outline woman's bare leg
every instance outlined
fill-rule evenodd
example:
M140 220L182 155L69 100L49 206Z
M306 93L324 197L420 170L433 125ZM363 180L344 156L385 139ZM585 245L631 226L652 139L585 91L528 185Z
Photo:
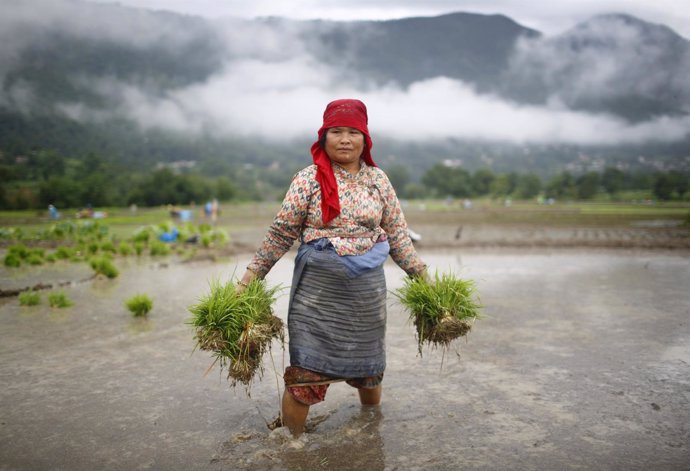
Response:
M362 405L376 405L380 404L381 400L382 392L382 385L379 385L374 388L359 388L358 390L360 401Z
M294 399L286 389L283 394L282 403L282 417L283 425L288 427L288 428L294 437L299 437L304 431L304 427L309 410L309 406L302 403Z

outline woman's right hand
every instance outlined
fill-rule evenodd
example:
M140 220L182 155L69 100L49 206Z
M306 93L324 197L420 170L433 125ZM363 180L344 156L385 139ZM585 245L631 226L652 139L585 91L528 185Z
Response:
M244 274L240 280L236 284L236 292L241 292L257 277L255 273L250 270L246 270Z

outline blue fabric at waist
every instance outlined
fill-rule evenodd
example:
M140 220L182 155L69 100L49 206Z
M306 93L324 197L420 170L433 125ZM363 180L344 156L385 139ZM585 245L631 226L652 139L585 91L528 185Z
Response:
M337 258L348 271L351 277L355 277L360 275L373 268L375 268L383 264L389 255L390 247L387 240L377 242L367 253L360 255L350 255L338 256ZM311 250L326 251L335 251L334 247L328 238L321 238L301 245L299 249L297 258L300 258Z

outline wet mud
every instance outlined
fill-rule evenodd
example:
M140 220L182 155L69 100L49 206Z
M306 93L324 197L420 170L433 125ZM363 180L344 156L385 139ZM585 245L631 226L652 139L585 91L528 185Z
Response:
M233 390L216 367L204 376L213 359L207 352L195 351L187 308L206 292L210 278L228 279L234 272L241 273L249 257L242 254L223 263L198 262L168 265L147 261L124 264L116 280L97 279L60 288L76 303L68 309L51 309L45 300L37 307L21 307L16 298L0 298L0 470L159 470L444 469L690 470L690 256L682 251L474 248L435 250L420 249L432 268L476 279L485 313L466 338L446 352L426 349L419 357L413 327L393 297L389 296L386 373L381 407L360 407L355 390L343 383L331 385L326 401L311 408L308 432L296 441L282 429L270 430L267 426L277 415L281 388L280 373L290 360L278 342L264 359L264 377L252 385L250 397L241 386ZM269 273L269 283L286 286L276 305L276 314L285 319L292 258L290 253ZM124 306L125 300L137 293L149 294L155 304L147 319L134 319ZM83 277L79 269L57 265L46 276L49 281ZM390 261L385 268L390 291L402 286L403 273ZM28 271L10 276L5 270L0 279L14 285L43 279Z

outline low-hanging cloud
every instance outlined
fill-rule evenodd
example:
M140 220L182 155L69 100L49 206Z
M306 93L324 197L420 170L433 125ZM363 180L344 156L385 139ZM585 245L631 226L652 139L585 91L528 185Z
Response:
M137 81L109 76L92 76L75 69L71 76L72 83L85 93L105 97L111 106L96 108L77 99L52 104L54 111L83 122L104 122L113 118L127 118L145 129L165 129L190 135L237 136L255 136L277 141L313 136L320 124L322 111L328 101L344 97L360 97L369 107L371 133L404 141L422 141L432 139L478 139L504 141L585 144L632 144L652 141L671 142L687 138L690 121L689 116L663 117L632 124L612 115L572 110L566 91L541 105L524 105L493 94L479 93L469 84L444 76L417 82L406 88L390 85L361 87L345 80L342 71L311 56L293 23L232 21L213 24L225 50L223 65L205 79L173 88L154 90ZM33 23L36 28L47 23L64 31L76 30L83 39L101 38L97 22L105 20L104 35L113 43L135 44L143 48L160 44L184 44L190 32L174 30L170 23L147 15L146 28L136 28L128 36L126 20L103 19L96 12L71 20L56 9L50 8L47 16ZM595 72L594 78L582 76L582 82L590 92L608 96L615 91L609 84L621 67L591 55L585 65ZM30 84L22 82L0 90L0 105L28 114L34 95ZM524 46L513 65L516 70L525 65L524 58L529 48L557 69L565 65L549 55L550 49L531 44ZM26 36L23 44L12 43L13 57L35 38ZM14 17L30 23L30 16L16 13ZM574 87L583 86L576 80Z
M496 96L476 93L473 88L459 81L442 77L415 83L407 89L392 87L363 91L345 86L337 87L337 74L321 65L302 60L273 63L249 61L234 63L223 72L206 82L170 92L162 97L153 97L137 87L116 82L100 83L100 89L106 89L117 95L121 106L110 113L66 103L59 108L73 118L85 120L103 120L116 115L133 120L144 128L162 128L190 134L209 133L218 137L236 135L261 137L277 141L313 136L320 123L321 112L329 100L344 97L360 97L369 107L371 132L403 141L423 141L431 139L476 139L518 142L568 143L585 145L608 144L634 144L652 141L669 142L685 139L690 128L690 117L663 117L644 122L631 124L615 116L574 111L556 103L540 106L526 106L507 101Z
M690 83L687 79L690 75L690 47L686 41L662 27L637 26L634 20L617 15L608 15L583 24L563 35L549 39L525 39L519 42L507 75L517 82L539 84L546 90L555 90L552 99L561 101L572 107L580 103L594 103L602 101L634 97L651 100L665 99L690 112Z

